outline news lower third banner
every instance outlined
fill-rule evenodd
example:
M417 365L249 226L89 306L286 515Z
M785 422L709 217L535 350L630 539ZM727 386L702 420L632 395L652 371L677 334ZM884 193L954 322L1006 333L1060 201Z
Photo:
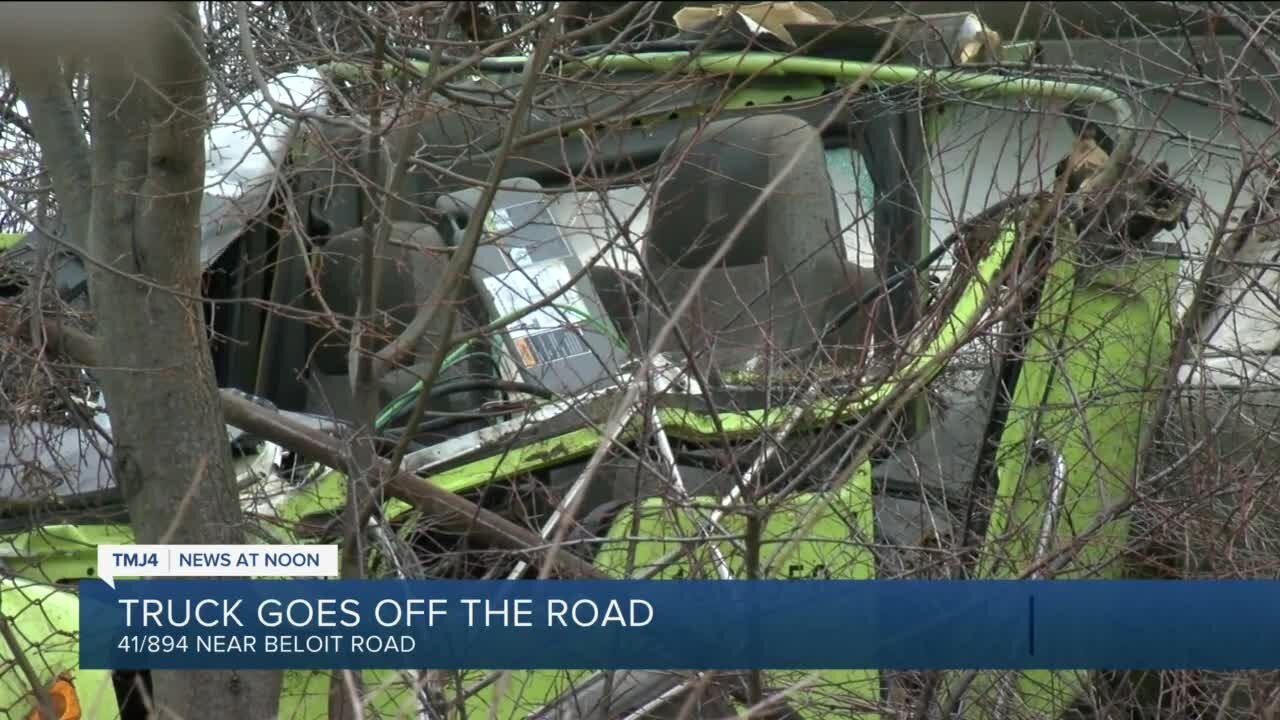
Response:
M1259 669L1280 667L1280 581L737 581L519 581L255 580L119 580L114 588L99 580L81 583L81 664L88 669L697 669Z

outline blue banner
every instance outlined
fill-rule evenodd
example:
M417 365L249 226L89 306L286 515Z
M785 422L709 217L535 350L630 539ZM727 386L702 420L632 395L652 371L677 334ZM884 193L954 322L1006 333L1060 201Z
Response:
M1280 581L522 581L262 580L122 580L115 591L99 580L81 583L81 664L87 669L698 669L1280 669Z

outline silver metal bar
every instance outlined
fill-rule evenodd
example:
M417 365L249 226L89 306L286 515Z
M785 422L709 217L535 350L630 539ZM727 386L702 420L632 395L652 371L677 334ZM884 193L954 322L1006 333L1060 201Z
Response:
M561 500L550 517L544 524L540 531L540 535L544 540L548 539L558 524L566 509L576 505L579 496L584 493L593 477L584 471ZM528 569L528 562L521 560L508 577L511 581L517 579ZM621 422L624 427L629 422L639 408L634 406L627 410Z
M1039 563L1048 553L1056 531L1065 496L1067 469L1064 457L1055 450L1051 444L1042 438L1036 441L1033 446L1034 451L1046 456L1050 465L1049 470L1049 489L1034 557L1034 561ZM997 697L993 716L1002 719L1016 691L1016 673L1000 673L997 682ZM1044 570L1040 569L1031 575L1031 579L1042 579Z
M622 720L643 720L650 712L686 690L707 674L705 673L697 673L693 677L666 691L625 716Z
M772 458L781 444L800 421L808 407L819 393L818 389L814 387L809 389L803 396L790 416L779 432L776 443L768 444L743 476L742 481L721 499L719 506L711 514L710 521L713 525L717 524L731 506L738 501L744 488L750 485L756 476Z
M391 532L382 518L375 514L369 521L369 525L391 563L398 578L402 580L406 579L407 575L393 541ZM401 673L409 684L414 689L418 707L417 720L438 720L438 716L431 702L429 693L426 687L420 684L418 676L412 671L406 670Z
M743 477L741 483L728 493L722 497L718 507L710 514L709 525L714 527L741 495L741 490L749 485L772 457L780 445L799 422L810 403L819 393L819 388L813 387L808 390L797 405L797 410L792 413L778 434L777 442L769 445L761 452ZM640 717L653 706L684 689L688 688L702 673L682 683L630 715L627 719ZM592 682L604 673L596 671L586 682ZM665 558L660 561L661 565L669 564L670 560Z
M542 528L540 534L544 540L549 538L559 523L566 510L576 505L578 497L584 492L593 478L589 468L576 480ZM668 363L660 361L656 365L654 393L660 394L679 383L684 374ZM645 398L640 398L626 409L618 427L625 427L640 409ZM527 561L520 561L507 578L513 580L519 578L528 568ZM611 440L606 438L606 442Z
M655 431L659 451L669 466L672 478L672 484L681 499L689 504L696 514L700 533L705 537L709 537L719 528L718 523L704 516L700 508L692 508L692 498L682 480L670 441L661 424L661 420L656 411L651 410L650 415ZM721 580L731 580L733 576L728 563L716 542L710 542L710 550L717 568L717 573ZM722 531L723 536L729 534Z
M1049 492L1036 549L1035 560L1038 562L1044 558L1048 552L1057 527L1064 500L1067 482L1067 469L1064 457L1046 441L1041 440L1036 443L1037 449L1048 454L1050 463ZM1039 570L1031 577L1036 580L1042 576L1043 570Z
M597 399L620 391L621 386L610 386L544 405L510 420L450 439L406 455L402 466L408 472L420 472L429 470L461 455L502 440L521 430L562 414L585 402Z

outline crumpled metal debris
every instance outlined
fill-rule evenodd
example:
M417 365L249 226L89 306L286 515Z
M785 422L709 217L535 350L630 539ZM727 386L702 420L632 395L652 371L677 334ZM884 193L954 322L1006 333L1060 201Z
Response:
M1188 212L1192 195L1190 188L1174 180L1165 161L1148 163L1132 156L1120 164L1119 172L1109 177L1104 173L1117 144L1099 125L1082 117L1077 108L1067 107L1067 118L1076 136L1070 154L1059 162L1055 170L1056 179L1065 182L1067 193L1073 196L1067 211L1082 234L1082 245L1094 261L1105 262L1149 246L1157 234L1180 226L1189 227Z
M786 26L791 25L831 24L836 22L835 16L825 7L813 2L762 2L748 5L717 4L709 7L685 7L675 13L673 20L681 31L696 32L705 28L736 10L736 14L753 33L766 33L776 37L793 46L797 44Z
M675 24L682 33L706 32L732 14L732 25L736 25L753 35L776 39L793 48L814 41L845 45L867 43L878 45L888 39L892 48L884 60L891 62L899 49L915 46L920 52L912 61L939 65L949 63L962 64L1000 60L1002 43L999 33L990 29L974 13L962 12L841 20L825 7L814 2L761 2L747 5L716 4L681 8L674 16Z

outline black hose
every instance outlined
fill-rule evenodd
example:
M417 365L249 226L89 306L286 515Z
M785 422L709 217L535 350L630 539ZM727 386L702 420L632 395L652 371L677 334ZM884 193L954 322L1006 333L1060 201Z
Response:
M436 398L473 390L484 390L488 389L506 392L517 392L553 400L557 398L555 394L544 387L528 383L516 381L508 381L494 378L468 379L453 380L441 383L435 385L427 395L432 398Z
M441 432L460 424L481 420L489 419L489 415L478 414L474 415L461 415L441 417L419 423L410 437L418 437L428 433Z
M558 397L546 388L528 383L490 378L465 378L447 381L434 385L428 393L428 398L434 399L476 390L494 390L511 393L523 393L546 399L553 400ZM420 429L442 420L456 420L460 422L489 416L485 415L471 416L463 414L434 420L419 424ZM413 403L408 403L387 421L389 425L402 419L413 409Z

